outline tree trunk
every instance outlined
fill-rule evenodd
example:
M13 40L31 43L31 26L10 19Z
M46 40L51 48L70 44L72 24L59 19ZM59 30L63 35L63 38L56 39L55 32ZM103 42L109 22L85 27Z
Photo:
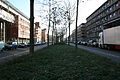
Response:
M30 54L33 54L34 52L34 0L30 0Z

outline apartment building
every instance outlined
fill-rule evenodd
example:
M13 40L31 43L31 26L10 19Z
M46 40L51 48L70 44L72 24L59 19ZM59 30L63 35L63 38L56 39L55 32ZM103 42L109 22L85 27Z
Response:
M29 42L29 41L30 36L29 38L30 30L29 32L30 28L29 30L30 26L30 22L28 17L26 16L20 11L10 3L6 0L0 0L0 40L5 42L10 41L25 42Z
M86 30L85 23L81 23L77 28L77 40L80 41L85 41L86 39ZM75 42L75 28L72 32L71 36L72 40L72 42Z
M72 32L71 36L70 34L71 38L71 41L74 42L75 42L75 28Z
M86 30L85 23L80 24L77 28L77 37L78 41L85 41L86 39L86 33L85 28Z
M87 20L86 25L86 32L88 40L92 40L90 39L94 40L98 40L99 36L98 36L101 31L108 28L113 27L120 25L120 0L108 0L104 3L95 11L88 17L85 19Z

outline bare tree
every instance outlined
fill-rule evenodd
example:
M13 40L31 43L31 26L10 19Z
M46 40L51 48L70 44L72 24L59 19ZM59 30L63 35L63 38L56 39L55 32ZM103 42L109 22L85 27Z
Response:
M54 36L53 35L57 34L56 35L56 42L58 42L58 38L61 37L58 35L63 33L63 31L66 31L67 25L69 29L69 36L68 40L69 40L68 42L70 42L70 31L70 26L74 20L75 19L72 19L74 15L75 9L75 1L73 5L69 0L65 1L67 0L62 1L64 0L43 0L42 2L38 1L41 5L42 3L42 8L43 10L39 11L43 13L39 16L48 22L48 46L49 44L49 32L50 28L52 28L52 43L54 39L53 38ZM52 22L53 24L50 23ZM46 9L45 7L46 5ZM46 16L45 14L46 12ZM66 28L64 28L65 26ZM60 27L62 28L59 28Z
M55 12L57 11L54 11L54 14L52 12L52 7L59 4L56 4L61 1L56 0L58 1L54 0L42 0L41 2L39 1L36 2L37 4L41 4L41 7L39 7L43 9L39 10L38 11L42 14L39 14L39 17L43 20L44 20L45 25L47 21L48 23L47 27L48 26L47 40L48 38L47 42L48 40L48 47L49 45L49 33L50 29L52 26L51 22L54 23L53 27L53 31L55 31L55 30L54 26L59 23L60 20L57 20L55 16L56 16ZM52 19L52 18L52 13L54 16L54 19ZM56 31L57 33L57 30Z
M76 8L75 3L77 1L72 2L72 4L69 0L65 0L64 3L64 7L62 8L63 12L64 10L63 17L65 20L64 25L67 21L68 25L69 31L68 41L68 45L70 41L70 27L74 20L75 6Z

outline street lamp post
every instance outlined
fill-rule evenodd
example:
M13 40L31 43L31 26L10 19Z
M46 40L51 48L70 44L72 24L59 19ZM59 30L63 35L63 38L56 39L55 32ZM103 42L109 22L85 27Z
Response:
M77 0L77 4L76 15L76 24L75 37L75 46L77 50L77 26L78 16L78 12L79 0Z
M30 0L30 53L33 54L34 52L34 0Z

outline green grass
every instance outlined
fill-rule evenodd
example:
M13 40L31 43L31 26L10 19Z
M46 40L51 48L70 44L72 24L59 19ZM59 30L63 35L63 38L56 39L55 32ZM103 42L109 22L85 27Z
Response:
M55 46L50 46L36 52L32 55L23 56L8 62L9 63L1 64L0 67L0 80L120 80L120 65L119 63L115 63L110 60L100 56L96 55L84 50L80 49L79 49L76 51L74 47L65 45L53 45Z

